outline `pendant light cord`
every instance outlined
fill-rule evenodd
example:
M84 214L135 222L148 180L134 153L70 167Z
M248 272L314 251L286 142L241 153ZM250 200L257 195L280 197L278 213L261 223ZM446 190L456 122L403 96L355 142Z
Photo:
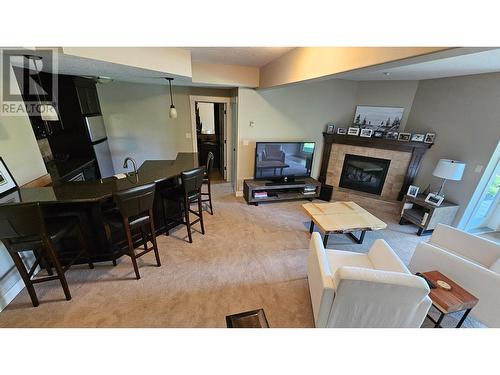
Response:
M172 90L171 83L172 79L170 78L168 78L169 84L170 95L171 101L171 107L173 107L174 106L173 101Z

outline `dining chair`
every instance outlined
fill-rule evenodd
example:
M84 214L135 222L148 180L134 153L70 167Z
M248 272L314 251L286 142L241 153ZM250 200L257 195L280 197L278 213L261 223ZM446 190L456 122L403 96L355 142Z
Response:
M137 262L138 258L154 250L157 266L160 267L161 263L156 238L153 211L153 206L155 194L155 183L152 183L127 189L113 194L113 198L116 208L107 211L103 213L105 226L113 262L116 266L116 258L123 254L130 256L137 280L141 279ZM124 253L120 244L113 246L111 232L111 228L122 230L126 238L126 250ZM145 249L137 254L135 250L139 247L134 245L133 232L139 235ZM152 246L148 247L148 242L151 242Z
M4 244L16 267L27 289L34 307L40 304L33 284L55 280L59 280L67 301L72 299L66 278L65 273L75 261L85 255L90 269L94 268L77 218L73 217L45 218L40 203L17 203L0 206L0 239ZM72 255L71 259L62 266L59 255L55 244L72 234L76 234L81 247L80 251ZM34 263L28 268L19 254L27 251L33 251L35 259ZM33 277L39 266L46 268L48 276L40 277ZM54 267L57 274L53 274L52 267Z

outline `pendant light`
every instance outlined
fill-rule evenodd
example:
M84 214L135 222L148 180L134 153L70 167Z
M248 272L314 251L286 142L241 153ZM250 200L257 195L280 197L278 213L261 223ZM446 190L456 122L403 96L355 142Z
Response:
M169 83L170 97L171 101L171 105L169 111L169 117L175 119L177 118L177 112L175 107L173 103L172 89L171 84L173 78L168 77L165 79L167 79Z

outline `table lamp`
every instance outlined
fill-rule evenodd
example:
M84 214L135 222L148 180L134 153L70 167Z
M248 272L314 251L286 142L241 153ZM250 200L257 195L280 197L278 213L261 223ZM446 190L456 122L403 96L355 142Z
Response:
M433 175L443 179L442 183L437 195L444 196L442 194L446 180L453 180L458 181L462 179L463 174L466 164L462 162L448 159L440 159L438 163L433 172Z

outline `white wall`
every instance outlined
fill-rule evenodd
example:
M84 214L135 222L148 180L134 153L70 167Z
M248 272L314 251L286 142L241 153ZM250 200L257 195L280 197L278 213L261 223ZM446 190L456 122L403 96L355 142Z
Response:
M22 185L46 174L47 172L28 118L27 116L0 116L0 154L18 184ZM2 243L0 241L0 310L4 308L15 296L21 289L24 285L21 280L17 271L14 266L12 261ZM0 74L0 88L3 87L2 77Z
M154 85L117 82L111 83L97 86L99 98L106 126L114 166L116 174L122 171L124 157L132 156L140 166L146 159L175 159L178 152L193 152L192 139L186 138L186 134L191 135L192 128L189 95L230 96L230 90L222 90L181 87L173 86L174 101L178 114L178 119L170 119L168 115L170 100L167 85Z
M202 133L209 134L215 134L215 120L214 103L205 103L201 102L197 103L199 114L200 120L202 124Z
M424 188L430 183L435 190L440 183L440 179L432 176L432 172L439 159L444 158L461 160L467 163L462 182L448 181L445 187L446 199L461 205L455 221L455 225L459 220L471 197L482 175L473 171L477 165L486 166L496 147L500 138L500 73L487 74L420 81L416 94L406 130L411 132L424 131L437 133L435 144L431 148L425 155L419 172L414 183Z

